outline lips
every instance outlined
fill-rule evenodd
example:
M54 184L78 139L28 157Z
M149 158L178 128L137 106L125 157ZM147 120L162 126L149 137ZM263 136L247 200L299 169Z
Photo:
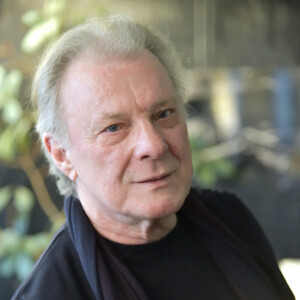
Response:
M161 175L150 177L146 179L138 181L136 182L139 183L149 183L158 181L166 179L171 176L172 172L170 173L165 173Z

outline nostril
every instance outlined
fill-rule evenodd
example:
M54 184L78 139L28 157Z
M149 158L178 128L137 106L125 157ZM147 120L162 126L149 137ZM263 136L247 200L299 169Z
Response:
M150 158L150 156L148 155L143 155L145 156L141 157L143 160Z
M139 138L136 145L135 150L136 157L141 160L150 159L157 159L161 157L165 152L168 148L168 146L163 136L155 132L150 135L149 136L149 132L146 137L139 137Z

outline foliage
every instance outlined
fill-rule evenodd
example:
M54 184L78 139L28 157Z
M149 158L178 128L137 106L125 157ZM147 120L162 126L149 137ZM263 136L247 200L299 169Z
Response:
M31 113L24 110L18 98L23 79L23 75L20 70L15 69L9 72L4 69L4 67L0 66L0 110L1 114L0 141L0 159L11 162L18 153L28 151L30 143L29 130L30 132L33 122L33 117Z
M55 40L58 35L68 26L72 26L83 21L87 16L83 9L82 3L78 9L76 9L74 1L60 0L53 0L51 1L45 1L44 7L40 10L35 9L29 11L23 15L22 19L23 23L29 26L30 28L24 37L21 44L22 50L26 53L31 54L41 50L42 46L47 45ZM105 7L100 3L94 3L95 8L94 13L99 16L106 13Z
M206 155L203 154L209 152L210 148L214 146L207 141L206 141L204 137L199 135L190 135L190 141L192 152L192 156L194 171L194 176L195 180L200 186L209 188L215 186L220 179L231 178L235 173L235 168L233 164L225 157L213 159L207 159Z
M0 275L8 277L15 273L20 280L27 274L36 259L49 240L50 233L42 233L35 236L31 236L27 235L30 222L31 212L35 202L33 191L26 187L21 185L8 185L0 188L0 214L9 216L6 228L0 231ZM15 69L8 72L0 65L0 110L1 114L0 127L0 158L3 164L9 166L19 161L22 169L22 162L29 159L30 148L32 144L31 132L34 121L33 114L29 111L24 109L19 99L23 79L23 75L19 70Z
M26 235L29 225L31 211L34 205L34 196L31 190L23 186L13 186L9 185L0 190L0 212L5 209L13 208L16 216L12 219L12 223L7 229L0 231L0 239L1 243L0 254L0 258L6 258L1 261L0 268L0 275L7 277L12 276L15 272L19 280L21 280L27 275L33 264L45 247L49 241L51 234L46 232L33 235Z
M36 148L36 137L33 133L33 127L35 120L33 112L25 104L28 100L24 95L24 90L28 90L28 83L32 74L24 74L18 69L7 70L0 64L0 163L5 167L23 170L27 176L31 185L30 189L21 185L9 184L0 188L0 217L5 219L5 228L0 229L0 276L9 277L15 274L19 280L23 280L36 260L49 242L53 234L64 220L63 213L59 211L51 199L44 181L43 173L37 163L40 159L40 153ZM74 3L78 2L63 0L50 0L44 2L43 8L30 10L23 15L21 21L29 28L21 43L21 49L26 55L38 56L44 47L53 42L62 31L84 20L87 16L82 8L75 9ZM32 211L38 202L50 222L48 229L36 234L29 234L29 230ZM97 4L93 13L100 15L107 12L101 4Z

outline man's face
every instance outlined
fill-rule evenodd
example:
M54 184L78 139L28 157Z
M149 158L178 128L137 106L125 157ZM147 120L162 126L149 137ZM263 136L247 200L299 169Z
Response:
M64 117L67 124L70 141L66 150L66 155L72 166L78 194L84 208L89 216L97 217L99 213L116 220L124 218L157 218L173 214L181 207L189 190L192 177L191 155L184 116L177 99L176 93L167 72L155 56L148 51L144 51L138 58L105 63L101 63L87 59L81 58L71 64L63 78L60 91L60 96L63 106Z

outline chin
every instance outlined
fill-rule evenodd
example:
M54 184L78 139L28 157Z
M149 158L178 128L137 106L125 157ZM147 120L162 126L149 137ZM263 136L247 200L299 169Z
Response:
M152 205L145 209L145 214L143 215L147 218L160 218L172 215L178 212L184 203L185 201L185 197L178 198L178 195L175 200L173 196L172 199L162 199L158 201L153 205Z

